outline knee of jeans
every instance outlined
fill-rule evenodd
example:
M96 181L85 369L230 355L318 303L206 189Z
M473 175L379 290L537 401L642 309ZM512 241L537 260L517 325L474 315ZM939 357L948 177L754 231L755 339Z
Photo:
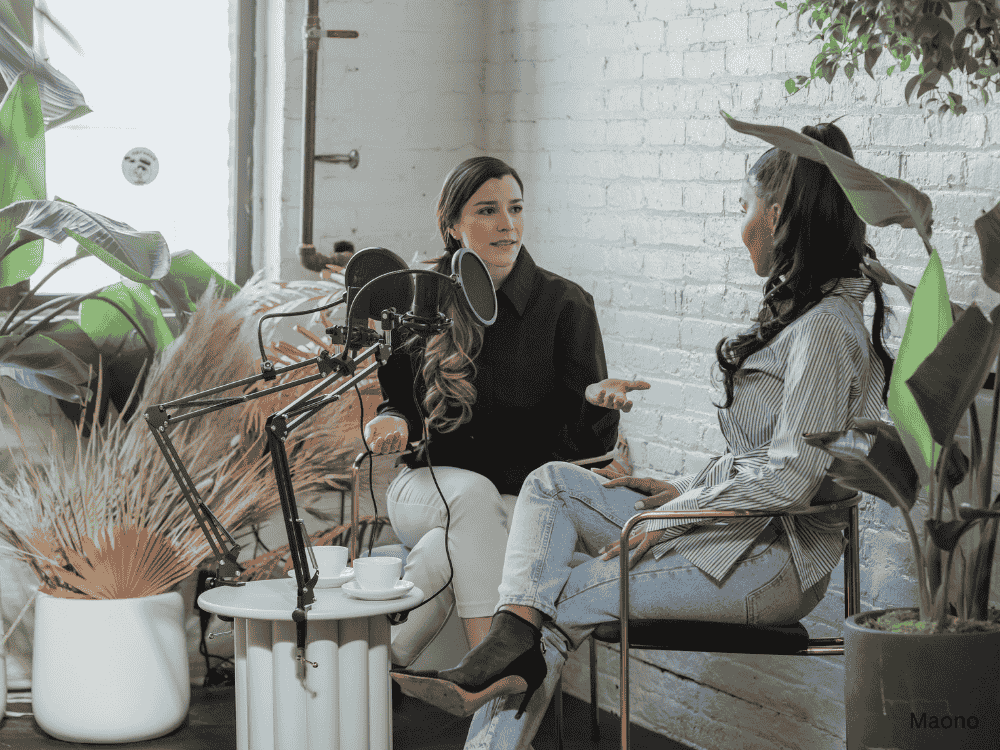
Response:
M567 474L574 471L581 471L580 467L565 462L553 461L543 465L529 474L525 484L532 483L545 495L551 495L559 488L564 485Z

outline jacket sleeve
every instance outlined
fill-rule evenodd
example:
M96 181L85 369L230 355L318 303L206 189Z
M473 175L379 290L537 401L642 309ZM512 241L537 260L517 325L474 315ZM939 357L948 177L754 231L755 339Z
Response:
M414 400L414 376L413 355L406 350L398 349L391 354L386 365L378 369L378 377L384 400L377 408L377 415L389 414L403 418L407 423L409 431L408 441L412 442L422 438L423 430L422 420Z
M565 411L564 425L562 431L561 449L568 454L559 458L570 459L587 458L605 453L613 449L617 440L619 421L618 411L592 405L585 400L585 391L588 385L606 379L608 375L602 336L592 296L580 289L578 294L571 295L559 316L556 333L557 346L556 357L557 376L561 382Z

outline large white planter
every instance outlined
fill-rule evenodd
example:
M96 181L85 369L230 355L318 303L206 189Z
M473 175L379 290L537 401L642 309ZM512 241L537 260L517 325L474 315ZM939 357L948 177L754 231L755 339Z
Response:
M90 743L122 743L152 739L173 731L185 721L190 702L189 670L183 619L183 601L178 591L147 597L113 600L83 600L54 597L39 592L36 602L32 680L33 716L42 730L60 740Z

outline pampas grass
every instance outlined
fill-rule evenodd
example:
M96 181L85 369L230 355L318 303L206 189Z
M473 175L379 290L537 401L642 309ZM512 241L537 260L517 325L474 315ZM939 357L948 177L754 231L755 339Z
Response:
M95 410L89 439L84 438L82 422L75 434L75 450L63 451L54 438L35 461L20 461L12 478L0 478L0 538L9 545L6 552L27 561L39 578L44 592L58 596L99 599L149 596L170 590L210 556L211 549L143 418L147 408L258 373L260 360L252 354L261 300L242 292L229 301L215 298L211 287L202 298L183 335L155 358L134 418L125 423L118 415L99 426ZM167 427L168 434L206 505L232 534L267 520L280 505L263 431L265 417L312 386L314 382L253 401L244 402ZM347 394L291 434L286 442L296 495L343 487L360 442L357 397ZM286 358L313 356L307 351L279 343L271 348ZM15 418L7 407L22 447L26 449ZM369 382L366 410L376 402ZM214 398L242 395L235 389L218 394ZM309 375L308 367L282 377ZM245 334L253 323L253 339Z

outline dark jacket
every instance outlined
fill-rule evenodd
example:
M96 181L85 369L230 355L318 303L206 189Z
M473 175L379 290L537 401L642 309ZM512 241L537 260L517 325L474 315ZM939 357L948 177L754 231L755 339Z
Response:
M608 377L604 349L592 296L576 284L537 266L523 246L511 273L497 291L498 313L496 322L485 330L483 345L476 359L475 385L477 393L471 420L448 434L432 430L429 453L432 464L468 469L488 477L502 493L517 494L528 473L547 462L592 457L610 451L616 443L619 412L588 404L584 399L585 386ZM422 402L426 387L420 374L424 343L408 350L398 349L378 372L384 398L377 413L402 416L409 424L409 441L423 438L423 426L413 396L415 374L417 398ZM411 467L427 465L419 456L403 459Z

